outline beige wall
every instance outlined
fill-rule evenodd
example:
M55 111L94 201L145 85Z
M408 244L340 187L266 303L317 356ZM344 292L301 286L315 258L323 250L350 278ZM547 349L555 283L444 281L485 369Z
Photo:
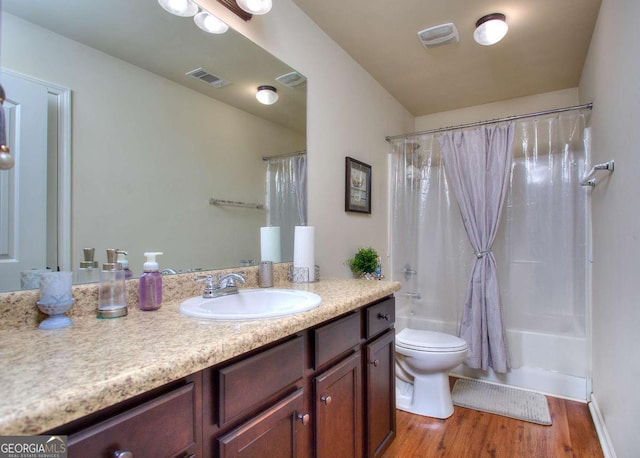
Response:
M524 114L578 105L578 88L568 89L513 99L444 112L418 117L415 121L415 131L422 131L474 122L494 119L502 117Z
M640 363L638 338L640 326L640 298L636 287L640 274L640 215L637 202L640 192L640 38L637 20L640 16L640 3L636 0L603 0L580 86L580 95L583 102L593 101L594 106L592 118L594 163L615 159L615 172L593 190L593 391L617 457L636 457L640 448L637 420L640 404L638 385L640 378Z
M352 59L320 30L291 0L277 0L269 14L244 22L229 12L215 0L201 0L199 3L218 14L232 26L296 69L308 78L308 102L309 224L316 227L316 263L320 265L322 276L349 276L350 272L343 262L361 246L374 246L383 257L387 252L387 145L385 135L410 131L413 127L413 117ZM372 215L349 214L344 211L344 180L346 155L372 165L373 180Z
M265 211L208 205L209 197L250 202L265 202L265 167L262 156L304 149L305 136L226 105L139 68L25 22L5 13L3 19L3 39L2 65L6 68L72 89L72 112L73 198L72 209L73 267L78 266L82 247L95 247L99 261L105 262L105 248L119 247L130 251L129 260L134 273L140 274L145 251L162 251L166 254L158 260L162 268L217 267L238 265L240 259L259 259L259 227L265 224Z

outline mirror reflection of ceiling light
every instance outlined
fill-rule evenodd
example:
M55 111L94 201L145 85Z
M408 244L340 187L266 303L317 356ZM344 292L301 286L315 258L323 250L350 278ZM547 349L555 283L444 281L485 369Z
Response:
M263 85L258 87L256 95L256 99L261 103L267 105L272 105L278 100L278 96L276 88L272 86L267 85Z
M183 17L191 17L195 15L198 11L198 7L193 1L189 0L158 0L159 4L167 11L172 14Z
M199 28L209 33L218 34L224 33L228 30L229 26L217 17L206 11L200 11L194 16L194 21Z
M486 46L495 44L504 38L508 30L508 26L505 15L500 13L494 13L481 17L476 23L476 28L473 35L476 42Z
M217 17L207 11L201 9L191 0L158 0L158 3L167 11L172 14L183 17L194 17L194 21L199 28L208 33L219 34L225 33L228 30L229 26Z
M272 6L272 0L236 0L236 2L241 9L249 13L256 15L262 15L267 13L271 10Z

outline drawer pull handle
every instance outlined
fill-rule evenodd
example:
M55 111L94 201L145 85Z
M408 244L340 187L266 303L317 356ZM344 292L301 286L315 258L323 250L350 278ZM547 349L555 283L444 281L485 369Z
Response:
M332 398L329 394L328 396L325 396L321 397L321 401L326 405L328 405L332 402Z
M377 317L379 318L377 319L383 319L387 321L391 320L390 319L390 314L387 313L387 314L378 313Z
M370 365L371 363L374 367L378 367L379 365L379 361L377 358L376 360L370 361Z
M305 426L309 424L310 419L310 415L308 414L297 414L297 420L298 420Z
M130 451L123 451L117 450L119 451L115 451L113 455L114 458L134 458L133 455L134 454Z

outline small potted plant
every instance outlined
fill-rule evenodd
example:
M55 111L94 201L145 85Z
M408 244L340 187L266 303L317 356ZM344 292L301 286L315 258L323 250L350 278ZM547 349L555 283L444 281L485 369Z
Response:
M347 259L346 263L351 269L355 276L368 279L381 279L380 266L380 258L376 250L370 247L367 248L362 248L358 250L353 258Z

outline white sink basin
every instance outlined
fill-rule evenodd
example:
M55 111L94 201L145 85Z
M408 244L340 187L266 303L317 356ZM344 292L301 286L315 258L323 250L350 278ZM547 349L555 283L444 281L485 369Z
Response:
M270 289L242 289L236 294L214 298L193 297L181 303L180 310L182 314L193 317L220 320L241 320L265 318L290 315L310 310L319 306L322 299L316 294L304 291L289 289Z

